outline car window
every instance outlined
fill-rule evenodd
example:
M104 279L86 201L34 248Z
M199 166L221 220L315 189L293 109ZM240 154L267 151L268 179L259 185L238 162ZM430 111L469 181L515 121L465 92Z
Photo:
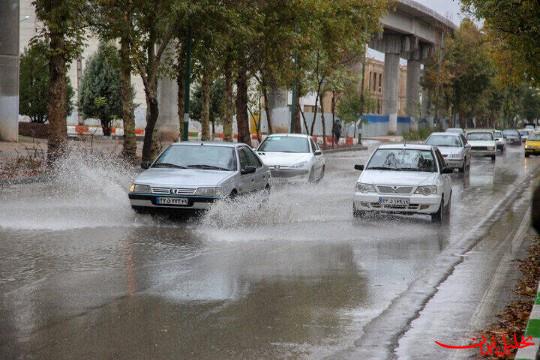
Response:
M240 167L241 169L245 169L248 165L249 167L249 162L247 153L246 148L242 147L243 148L238 149L238 154L240 163Z
M251 149L243 147L242 149L245 150L247 158L248 165L251 166L258 168L262 166L262 164L258 157L255 155Z
M451 135L445 135L441 134L439 135L432 135L427 139L426 144L433 145L433 146L452 147L462 147L463 145L461 141L459 136Z
M312 138L309 139L312 149L313 154L316 150L317 152L317 147L314 142Z
M170 145L159 157L151 167L189 168L208 170L236 171L237 166L234 152L234 148L225 146L201 145Z
M261 145L258 150L266 152L277 152L300 153L309 153L309 146L308 141L305 137L291 136L268 136Z
M537 134L533 134L528 137L528 140L536 141L540 141L540 133L535 133Z
M467 136L469 141L471 140L476 141L474 140L483 141L488 141L493 140L493 134L488 132L472 132L474 133L469 133Z
M506 136L519 136L519 133L515 130L504 130L503 133Z
M409 149L378 149L371 158L366 168L370 170L383 170L406 171L433 172L437 172L437 167L435 163L436 159L435 159L431 150Z

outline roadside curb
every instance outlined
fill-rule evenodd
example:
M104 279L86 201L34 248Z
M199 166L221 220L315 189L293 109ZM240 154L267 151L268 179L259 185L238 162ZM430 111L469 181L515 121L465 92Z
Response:
M36 183L49 181L51 179L51 175L47 174L43 174L43 175L32 176L28 177L9 179L0 179L0 187L13 185L26 184Z
M323 148L323 154L331 153L344 152L354 151L367 150L368 148L367 146L361 145L359 146L355 146L343 148L338 148L332 149L332 148L325 150Z
M524 337L531 336L535 346L526 347L528 348L519 349L515 357L515 360L533 360L537 359L540 354L540 282L539 284L534 304L529 317L524 335Z

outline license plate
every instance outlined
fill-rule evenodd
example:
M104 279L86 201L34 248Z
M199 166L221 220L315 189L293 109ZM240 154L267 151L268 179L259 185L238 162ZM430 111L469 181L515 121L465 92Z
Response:
M189 204L189 200L186 198L176 198L164 197L160 197L158 198L157 199L157 203L161 205L177 205L186 206Z
M409 204L409 199L399 198L381 198L383 197L379 198L379 203L383 205L397 205L408 206Z

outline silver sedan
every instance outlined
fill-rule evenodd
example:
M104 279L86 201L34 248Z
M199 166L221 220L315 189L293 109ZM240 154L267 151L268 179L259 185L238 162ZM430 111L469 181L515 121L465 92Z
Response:
M246 144L195 142L183 142L173 144L162 152L149 168L136 177L129 190L129 197L132 208L137 211L154 210L160 209L192 211L208 209L212 203L220 199L227 198L259 191L270 191L270 171L253 151Z

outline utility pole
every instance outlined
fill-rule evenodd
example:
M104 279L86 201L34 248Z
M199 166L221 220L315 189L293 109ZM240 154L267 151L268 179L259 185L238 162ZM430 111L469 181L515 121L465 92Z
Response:
M188 32L186 40L186 55L185 57L186 65L184 77L184 128L182 134L182 141L189 141L189 117L190 93L191 71L191 63L192 41L192 30L190 25L188 29Z

